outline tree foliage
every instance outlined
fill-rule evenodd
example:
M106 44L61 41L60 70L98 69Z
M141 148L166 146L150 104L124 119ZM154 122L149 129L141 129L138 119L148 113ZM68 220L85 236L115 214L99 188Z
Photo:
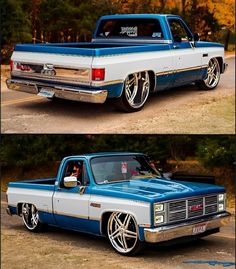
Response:
M207 167L219 167L228 166L234 163L235 161L235 155L236 151L235 144L235 137L224 137L219 136L215 137L209 137L201 140L199 144L197 146L196 155L200 161L201 162Z
M201 136L163 136L151 135L147 136L139 135L3 135L2 140L0 154L1 164L8 166L13 166L29 168L50 162L59 161L65 156L96 152L107 152L120 151L142 152L147 154L155 160L164 163L167 159L184 160L189 157L197 158L206 166L232 166L235 159L234 153L235 151L234 137L230 136L203 137Z
M89 41L91 38L91 33L99 16L106 14L129 13L171 13L181 15L189 23L193 30L199 32L205 40L207 38L216 39L222 25L234 30L234 0L142 0L138 1L134 0L90 0L92 1L83 0L0 0L1 12L1 16L2 46L9 46L16 43L31 42L59 42L82 41Z

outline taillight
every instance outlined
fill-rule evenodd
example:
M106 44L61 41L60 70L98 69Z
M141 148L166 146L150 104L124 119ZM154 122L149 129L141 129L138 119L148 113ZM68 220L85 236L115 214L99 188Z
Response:
M105 70L104 68L102 69L93 68L92 71L92 80L95 81L104 81L105 77Z
M12 71L19 71L28 72L32 72L32 69L30 65L25 64L17 63L11 60L10 63L11 72Z
M12 72L14 68L14 63L11 59L10 62L10 68Z
M28 65L23 64L19 63L16 64L16 69L22 71L31 71L32 70L30 66Z

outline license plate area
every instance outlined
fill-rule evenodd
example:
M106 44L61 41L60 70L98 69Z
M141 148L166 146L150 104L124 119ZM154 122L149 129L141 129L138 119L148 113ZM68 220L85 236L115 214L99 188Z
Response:
M53 98L55 94L53 90L49 88L42 88L38 94L38 96L46 97L49 98Z
M206 231L206 227L207 227L206 223L202 224L199 224L194 226L192 230L192 234L195 235L203 233Z

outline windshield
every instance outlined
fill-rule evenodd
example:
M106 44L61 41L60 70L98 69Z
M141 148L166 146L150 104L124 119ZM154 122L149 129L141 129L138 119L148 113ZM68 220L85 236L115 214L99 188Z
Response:
M103 20L99 26L97 34L97 37L101 38L118 38L122 37L131 38L157 38L162 39L163 35L159 21L156 19L111 19L107 20Z
M131 155L127 156L120 156L98 157L91 159L91 166L95 181L99 184L104 184L112 182L118 182L136 179L139 178L144 178L161 177L160 173L156 170L154 166L149 162L146 156L142 155Z

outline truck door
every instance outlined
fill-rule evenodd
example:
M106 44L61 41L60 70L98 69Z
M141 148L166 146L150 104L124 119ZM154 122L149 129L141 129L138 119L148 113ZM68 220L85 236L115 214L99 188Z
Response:
M194 47L193 36L191 32L185 24L180 18L173 17L169 17L168 20L173 42L171 46L172 46L172 51L174 66L174 86L178 86L190 83L200 78L202 61L202 52L198 49Z
M53 209L56 222L58 226L65 228L81 231L88 231L88 209L90 197L89 184L87 173L86 163L84 159L74 159L66 162L62 168L59 178L58 182L59 182L55 189L55 193L53 197ZM77 176L77 187L64 187L64 178L69 176ZM81 173L77 173L78 168Z

